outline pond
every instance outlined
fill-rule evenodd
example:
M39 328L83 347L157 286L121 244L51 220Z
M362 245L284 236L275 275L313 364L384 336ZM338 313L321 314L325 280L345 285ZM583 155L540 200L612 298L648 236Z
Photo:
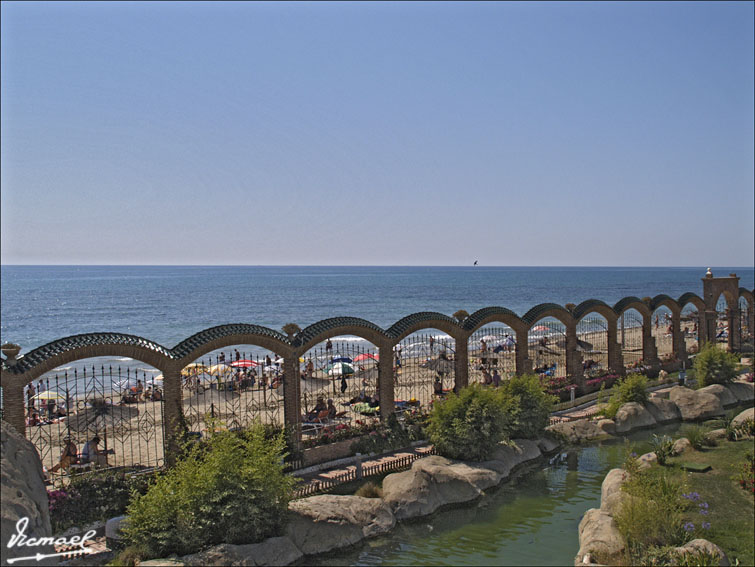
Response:
M565 449L558 454L518 472L515 478L489 491L479 500L466 506L449 509L415 521L398 524L390 534L366 541L346 551L307 558L308 565L563 565L572 564L579 548L578 525L586 510L600 506L601 485L606 474L623 463L626 452L626 442L619 438L598 444ZM679 428L678 424L635 433L626 437L639 455L650 451L649 441L653 433L673 435Z

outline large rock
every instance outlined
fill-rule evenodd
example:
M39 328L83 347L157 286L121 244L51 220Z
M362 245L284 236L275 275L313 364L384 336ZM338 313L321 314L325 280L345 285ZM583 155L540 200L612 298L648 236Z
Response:
M651 414L642 404L635 402L630 402L622 405L618 410L614 419L616 426L616 432L620 434L629 432L633 430L652 427L656 425L656 421Z
M262 566L266 565L275 566L286 566L302 558L303 554L288 537L276 537L267 539L260 543L243 545L221 544L195 554L188 555L181 558L175 563L160 563L164 565L184 565L188 567L213 566L229 566L233 567ZM145 562L138 565L145 565ZM171 561L163 559L162 561Z
M658 424L671 423L669 422L681 421L682 417L681 412L676 404L668 399L657 397L652 397L645 402L645 407L650 413Z
M692 448L691 442L686 438L681 438L674 442L672 450L673 455L679 455Z
M579 537L580 547L574 564L582 564L585 554L597 556L604 562L611 564L620 564L625 550L625 544L613 518L611 515L599 509L591 509L586 512L579 525Z
M319 495L291 502L289 506L291 518L286 529L286 535L301 552L307 555L320 553L352 545L366 538L375 536L388 532L395 524L395 518L388 505L379 499L354 496L330 495Z
M638 469L643 470L652 467L653 464L657 463L657 456L655 452L650 452L642 455L638 457Z
M628 478L628 474L625 470L617 468L610 471L605 477L601 487L601 503L600 510L613 516L618 510L623 494L621 488L623 484Z
M401 520L430 514L443 505L470 501L481 495L483 490L500 482L502 474L483 466L476 466L452 461L441 456L431 456L414 462L410 470L389 475L383 481L383 500L391 509L397 520ZM538 452L536 443L532 442Z
M607 419L601 419L597 421L597 426L605 433L609 435L616 435L616 424L613 420L605 418Z
M733 427L738 427L744 424L746 420L755 421L755 408L748 408L733 418L732 423Z
M709 541L704 539L696 539L687 543L683 546L674 548L678 553L689 553L698 554L702 551L712 555L718 554L719 558L718 566L723 567L727 567L731 564L725 553L721 548ZM703 564L707 565L710 563L705 563Z
M9 559L31 555L56 553L53 546L17 547L7 548L10 537L16 533L20 521L27 517L28 521L23 532L26 536L35 538L52 536L48 498L41 461L35 447L6 422L2 420L0 432L0 485L2 506L0 508L0 531L2 535L2 543L0 547L0 564L7 565ZM46 565L58 563L58 557L46 558Z
M537 445L540 451L543 455L547 455L552 453L561 448L561 442L554 436L546 435L537 439Z
M726 386L732 394L736 397L739 402L752 402L755 398L755 383L739 382L732 382Z
M725 386L720 384L715 384L699 389L698 393L702 392L709 393L718 397L724 407L727 407L735 405L739 403L739 401L733 392Z
M567 442L577 444L587 441L608 436L604 430L599 427L595 422L584 419L574 421L557 423L546 428L549 431L563 437Z
M694 391L682 386L674 386L669 392L669 399L679 407L683 421L701 421L726 414L720 400L717 396L710 393L699 391Z
M501 444L494 450L491 460L480 463L482 467L497 472L500 476L499 482L509 476L516 467L526 462L534 460L541 456L540 443L532 440L520 439L514 441L510 444Z

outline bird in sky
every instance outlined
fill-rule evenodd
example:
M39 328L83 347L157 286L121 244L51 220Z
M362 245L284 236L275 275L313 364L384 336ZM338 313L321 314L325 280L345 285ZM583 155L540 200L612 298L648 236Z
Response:
M475 260L473 265L476 266L478 265L478 261L476 260Z

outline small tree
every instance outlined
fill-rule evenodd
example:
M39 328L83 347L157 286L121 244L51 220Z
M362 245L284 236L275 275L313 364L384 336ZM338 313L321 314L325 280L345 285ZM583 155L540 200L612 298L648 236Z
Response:
M702 387L714 384L724 384L732 381L737 376L738 357L723 350L713 343L708 342L700 351L694 360L693 367L695 376L699 383Z
M646 390L647 386L647 377L641 374L633 373L626 376L614 389L607 406L601 413L610 419L614 418L619 408L625 403L634 402L643 403L647 401L648 395Z
M147 557L158 557L176 553L180 555L195 552L204 547L223 542L236 544L256 542L281 533L294 481L292 477L283 473L282 460L285 442L282 433L271 440L262 425L258 424L242 434L227 432L214 433L207 441L188 448L185 457L158 479L143 496L133 499L127 510L129 521L124 533L132 547L143 551Z
M480 461L489 458L497 445L506 438L513 421L514 408L506 406L503 397L493 390L484 388L477 383L462 389L458 394L452 394L445 400L435 404L429 418L428 432L430 440L440 454L450 458Z
M499 394L502 398L503 407L513 408L514 420L510 427L509 437L533 438L541 434L548 425L551 411L557 398L546 393L537 375L529 375L515 376L503 383L499 389Z

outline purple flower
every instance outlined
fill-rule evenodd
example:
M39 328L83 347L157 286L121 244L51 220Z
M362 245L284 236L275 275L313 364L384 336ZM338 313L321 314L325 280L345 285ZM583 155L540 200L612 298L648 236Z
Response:
M635 458L637 457L637 453L635 452L631 452L630 456L631 458Z
M708 514L708 510L701 507L699 511L701 515L706 515Z
M690 532L694 530L695 528L694 524L690 522L686 522L683 527L685 531Z
M711 525L709 522L703 522L702 524L702 528L706 530L710 529Z
M699 505L700 508L704 508L707 509L708 507L708 503L706 502L701 502Z

